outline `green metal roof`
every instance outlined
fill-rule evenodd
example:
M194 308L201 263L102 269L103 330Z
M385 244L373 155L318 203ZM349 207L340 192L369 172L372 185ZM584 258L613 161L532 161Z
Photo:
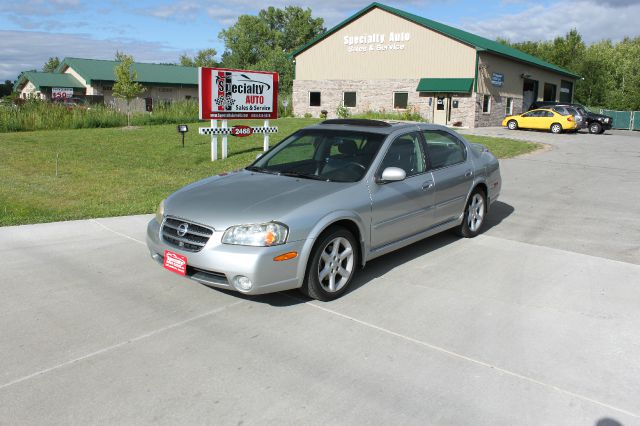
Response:
M24 86L29 81L34 84L37 90L41 91L42 87L78 88L86 88L79 81L69 74L44 72L30 71L26 71L21 73L14 86L14 90L16 90L20 87Z
M175 65L146 63L136 63L131 66L137 73L137 81L141 83L154 84L169 84L198 85L197 67L187 67ZM56 71L60 72L66 67L70 67L74 70L89 83L95 80L104 81L115 81L115 77L114 68L120 63L117 61L73 58L65 58L58 67Z
M421 78L415 91L421 92L440 93L470 93L474 82L474 78Z
M334 33L348 24L364 15L373 9L378 8L387 12L408 20L419 25L437 32L473 47L480 51L487 51L495 54L550 70L560 74L574 78L579 78L580 76L554 64L549 63L538 58L511 47L498 42L481 37L459 29L388 6L380 3L374 2L329 30L292 52L290 56L295 57L316 43Z

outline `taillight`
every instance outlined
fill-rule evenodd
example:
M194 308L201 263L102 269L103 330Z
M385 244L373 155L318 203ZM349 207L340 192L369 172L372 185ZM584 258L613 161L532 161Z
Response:
M567 121L572 122L574 121L574 117L572 116L568 116L567 119Z

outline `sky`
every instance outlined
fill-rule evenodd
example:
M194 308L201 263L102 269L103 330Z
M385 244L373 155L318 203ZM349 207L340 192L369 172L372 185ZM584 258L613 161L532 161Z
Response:
M40 70L45 61L51 56L102 59L113 59L117 50L134 56L136 61L175 63L183 52L192 56L197 50L214 47L221 54L225 47L218 37L219 31L233 24L240 14L256 14L261 9L270 6L281 8L294 5L312 9L314 17L323 17L326 27L330 28L371 3L371 0L272 0L268 2L249 0L30 0L0 0L0 81L16 79L21 71L35 69ZM626 36L635 37L640 35L640 0L590 0L550 1L502 0L494 1L472 0L389 0L382 3L492 39L500 37L515 41L552 39L576 27L588 44L604 39L620 40Z

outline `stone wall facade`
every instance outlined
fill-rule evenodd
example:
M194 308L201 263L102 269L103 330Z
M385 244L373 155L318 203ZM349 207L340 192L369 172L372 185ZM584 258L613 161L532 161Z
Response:
M423 96L415 90L418 84L419 79L409 79L405 80L293 80L293 111L296 116L303 116L310 113L313 117L320 117L321 111L326 110L329 118L337 118L337 108L343 104L343 92L356 92L356 106L348 109L351 114L357 114L371 111L378 112L382 111L387 112L391 111L402 112L409 110L415 111L430 122L432 118L433 99L428 96ZM407 109L393 109L394 92L405 92L409 95ZM321 106L310 106L309 92L321 92Z
M507 97L496 95L491 95L491 101L490 112L487 113L483 112L483 94L474 94L476 100L475 123L475 127L479 127L500 126L507 113L506 109L507 105ZM522 111L523 101L523 97L517 98L512 98L512 114L520 114Z
M438 94L415 92L419 80L409 79L393 80L293 80L293 111L296 116L303 116L309 114L314 117L320 117L322 110L327 111L327 118L337 118L337 108L342 105L344 92L356 92L356 106L347 109L352 114L357 114L369 112L393 112L416 111L424 120L433 123L435 105ZM498 94L491 94L491 105L489 113L482 113L483 94L475 93L467 94L451 94L450 116L447 125L455 127L464 127L468 128L494 126L500 126L506 114L507 97L503 97ZM409 95L407 109L393 109L394 92L405 92ZM310 106L310 92L321 92L321 106ZM513 114L518 114L522 112L522 97L513 97ZM457 108L454 108L454 102L457 102Z
M473 93L469 95L452 95L451 99L450 118L447 124L456 127L466 127L471 128L475 127L475 113L476 105L475 94ZM454 104L457 100L458 107L454 109Z

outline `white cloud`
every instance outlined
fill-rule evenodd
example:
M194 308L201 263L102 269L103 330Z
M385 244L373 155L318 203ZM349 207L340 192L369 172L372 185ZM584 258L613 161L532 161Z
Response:
M605 39L620 40L626 36L634 37L640 35L640 28L637 22L640 15L640 1L609 0L611 7L603 3L597 3L590 1L582 1L571 3L569 12L565 3L557 3L550 7L536 6L516 14L505 14L492 19L478 22L467 20L463 21L462 26L467 31L492 39L499 37L508 39L513 42L535 40L550 40L558 36L563 36L573 28L576 28L586 42L591 43ZM619 7L612 10L614 4Z
M154 9L150 12L151 16L162 19L190 19L195 17L200 9L202 8L199 2L187 0L182 0L172 4L163 5ZM145 14L147 10L139 10L140 13Z
M80 0L55 0L51 1L43 0L24 0L20 1L3 1L0 5L0 12L16 16L30 17L41 16L50 16L84 9L84 6Z
M257 14L260 9L264 9L270 6L283 9L287 6L297 6L311 9L314 17L322 17L325 21L325 26L330 27L340 22L356 11L361 9L370 4L371 0L354 0L347 2L343 0L325 0L321 2L314 0L301 0L297 1L287 0L272 0L267 4L256 2L252 0L235 0L232 8L226 0L211 0L207 2L196 2L189 0L179 0L173 3L159 6L152 10L141 10L137 12L163 19L174 18L182 13L192 16L205 13L216 22L224 26L232 25L241 14ZM400 8L407 5L428 7L431 3L425 0L399 0L386 3L392 6ZM446 3L451 0L440 0L439 3Z
M133 55L136 61L145 62L177 62L179 55L184 52L171 48L162 43L149 42L127 39L97 40L86 34L67 34L24 31L12 31L0 30L0 40L2 40L2 49L0 49L0 81L16 79L20 72L33 69L39 70L50 56L59 56L61 60L64 56L98 59L113 59L117 50Z

